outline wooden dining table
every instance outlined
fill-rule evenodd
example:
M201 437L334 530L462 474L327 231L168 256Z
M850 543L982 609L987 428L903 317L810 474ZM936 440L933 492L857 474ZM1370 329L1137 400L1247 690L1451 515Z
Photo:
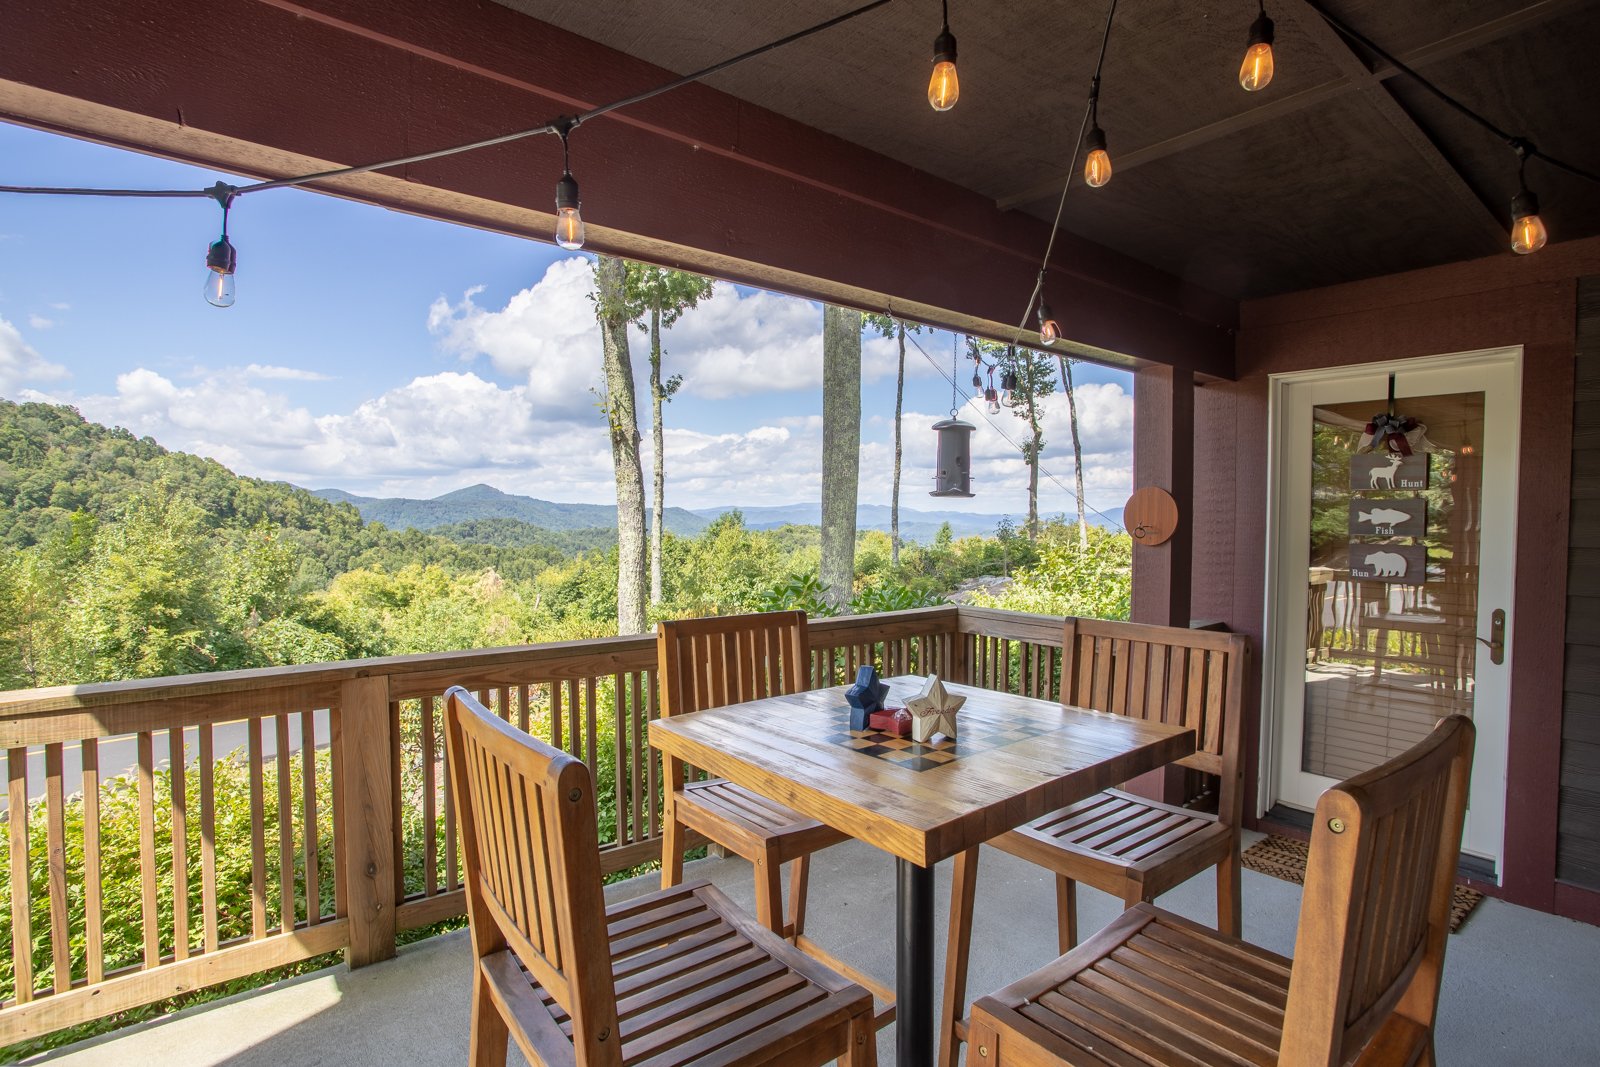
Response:
M947 691L967 698L956 716L956 738L926 745L872 731L851 732L844 687L808 691L653 720L649 727L650 743L661 751L788 806L897 857L896 1062L901 1065L930 1065L934 1054L934 870L937 863L1054 810L1195 752L1193 730L947 682ZM890 707L900 705L922 687L924 678L902 675L888 679Z

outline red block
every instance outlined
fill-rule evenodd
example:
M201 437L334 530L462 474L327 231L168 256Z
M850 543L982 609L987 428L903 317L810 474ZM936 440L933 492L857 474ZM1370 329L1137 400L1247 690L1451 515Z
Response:
M881 712L872 713L869 718L869 727L874 730L892 734L899 737L905 737L910 735L912 724L911 716L902 708L886 708Z

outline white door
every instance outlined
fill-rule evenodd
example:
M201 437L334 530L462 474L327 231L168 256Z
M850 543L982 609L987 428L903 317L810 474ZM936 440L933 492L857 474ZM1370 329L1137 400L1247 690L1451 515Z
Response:
M1468 713L1478 732L1463 850L1499 865L1503 844L1508 723L1521 350L1514 348L1272 377L1271 384L1267 628L1262 789L1263 810L1275 803L1310 811L1325 788L1407 749L1447 713ZM1427 427L1414 457L1357 453L1363 428L1374 415L1389 411L1392 378L1393 414Z

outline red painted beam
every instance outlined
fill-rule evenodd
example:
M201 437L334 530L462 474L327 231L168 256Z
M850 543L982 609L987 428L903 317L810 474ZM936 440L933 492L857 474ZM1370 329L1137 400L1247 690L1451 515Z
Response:
M223 5L191 0L62 1L12 10L0 48L0 116L247 173L277 177L310 169L308 161L354 164L419 152L531 125L670 81L674 74L488 1L440 3L429 0L241 0ZM955 328L1006 336L1025 306L1049 228L1031 217L999 211L983 196L704 86L694 85L586 124L572 136L574 172L582 184L591 247L867 308L886 307ZM1046 291L1073 342L1215 377L1232 377L1235 303L1068 233L1060 235ZM340 194L462 222L546 237L560 150L554 138L543 137L334 185Z

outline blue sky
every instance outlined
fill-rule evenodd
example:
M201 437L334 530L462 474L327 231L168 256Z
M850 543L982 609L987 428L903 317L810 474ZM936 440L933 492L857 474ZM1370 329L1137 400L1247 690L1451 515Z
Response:
M212 201L0 195L0 397L74 404L89 418L150 435L168 447L212 456L240 473L377 495L431 496L477 482L558 501L611 502L610 454L594 391L600 383L600 350L588 298L590 260L549 245L436 222L304 191L284 190L243 197L233 209L230 233L239 254L238 303L225 311L202 299L205 247L217 236L221 212ZM687 507L789 503L817 499L820 465L820 304L721 283L716 294L666 336L666 371L685 374L684 390L666 407L668 503ZM913 347L907 362L903 506L1021 515L1026 509L1026 470L1019 456L973 405L976 498L966 502L931 499L932 424L950 410L950 386ZM0 123L0 151L7 185L202 188L227 175ZM1131 485L1131 377L1120 370L1080 365L1075 371L1091 506L1120 507ZM888 503L895 361L892 342L869 338L864 348L862 502ZM1045 467L1070 487L1072 463L1063 397L1047 402ZM1040 490L1043 511L1071 510L1070 494L1047 479ZM935 332L918 341L948 371L952 338ZM1004 411L993 422L1018 441L1024 425ZM641 333L632 347L642 383L647 351ZM648 412L641 388L641 429L649 441ZM972 366L964 361L958 381L969 387Z

